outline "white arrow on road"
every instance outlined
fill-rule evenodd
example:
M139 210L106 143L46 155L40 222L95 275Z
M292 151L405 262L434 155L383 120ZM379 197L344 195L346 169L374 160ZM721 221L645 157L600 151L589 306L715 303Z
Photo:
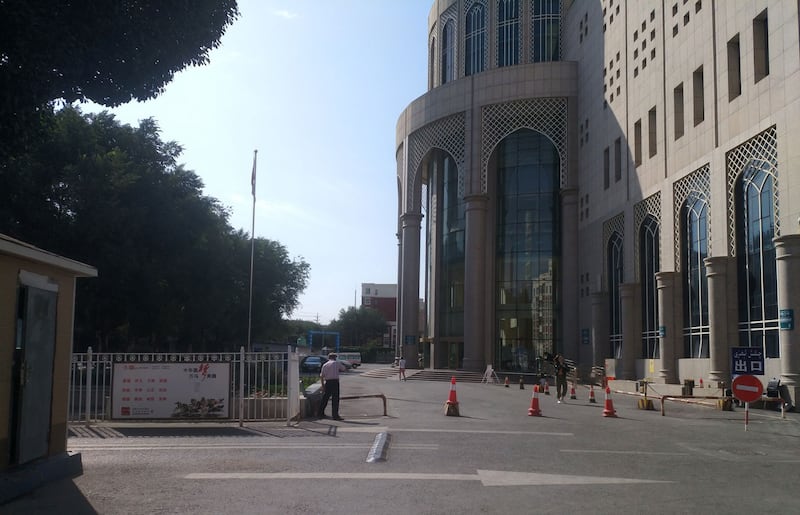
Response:
M672 481L593 476L579 476L503 471L477 470L477 474L442 474L420 473L338 473L334 474L318 472L308 473L248 473L244 472L236 473L194 473L186 475L185 479L212 479L216 480L225 479L288 479L292 480L315 479L334 479L338 481L343 479L364 480L420 480L429 481L433 480L456 481L479 481L485 486L585 485L592 484L631 484L654 483L671 483Z

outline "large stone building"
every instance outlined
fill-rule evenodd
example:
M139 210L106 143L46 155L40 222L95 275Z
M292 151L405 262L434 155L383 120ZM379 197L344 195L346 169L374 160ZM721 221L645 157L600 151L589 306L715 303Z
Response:
M421 341L431 343L435 366L482 370L488 364L506 372L535 373L545 353L560 351L577 362L582 373L606 364L611 375L675 383L687 378L730 382L732 347L746 346L763 350L766 378L778 376L795 396L800 378L800 341L793 317L800 300L800 158L800 88L800 50L797 1L625 0L436 0L428 18L428 91L405 108L397 123L397 153L399 265L399 338L411 356ZM418 334L418 297L428 302L425 334Z

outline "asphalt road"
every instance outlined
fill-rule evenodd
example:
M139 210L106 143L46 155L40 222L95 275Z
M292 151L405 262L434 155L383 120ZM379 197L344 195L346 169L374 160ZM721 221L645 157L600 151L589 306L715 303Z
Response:
M797 474L800 458L800 415L752 409L747 432L742 409L730 412L670 402L663 417L659 411L638 410L636 398L618 395L611 399L618 417L604 417L604 396L596 390L597 404L588 403L588 391L579 387L576 399L557 405L554 396L538 396L542 417L527 416L532 396L531 387L456 384L460 417L445 416L443 404L449 396L450 383L367 377L362 373L378 367L367 365L342 377L343 396L384 394L387 398L388 417L377 397L343 402L341 412L346 421L310 420L288 428L285 423L176 425L128 424L94 427L82 437L69 439L69 450L82 453L84 475L50 485L0 508L1 514L307 514L385 514L674 513L798 513ZM386 440L384 460L366 462L382 434Z

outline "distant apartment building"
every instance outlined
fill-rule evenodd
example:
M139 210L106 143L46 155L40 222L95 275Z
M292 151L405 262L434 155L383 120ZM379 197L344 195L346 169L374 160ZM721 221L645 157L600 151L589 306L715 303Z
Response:
M381 313L384 317L387 323L387 328L384 334L383 343L383 347L394 347L396 340L397 298L397 284L362 283L361 288L361 306L373 309Z
M396 323L397 292L397 288L396 284L388 284L362 283L361 306L377 310L383 315L387 322Z

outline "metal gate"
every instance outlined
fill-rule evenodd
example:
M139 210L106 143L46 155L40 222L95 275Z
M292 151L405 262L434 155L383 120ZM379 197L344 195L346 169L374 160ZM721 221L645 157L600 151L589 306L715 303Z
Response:
M251 421L286 420L287 424L300 415L300 394L299 361L297 354L287 347L287 352L245 352L243 347L239 353L93 353L90 347L87 353L76 353L72 355L68 412L68 420L72 423L84 422L88 423L112 420L114 397L114 375L115 365L144 363L195 366L206 364L230 364L230 375L228 420Z

